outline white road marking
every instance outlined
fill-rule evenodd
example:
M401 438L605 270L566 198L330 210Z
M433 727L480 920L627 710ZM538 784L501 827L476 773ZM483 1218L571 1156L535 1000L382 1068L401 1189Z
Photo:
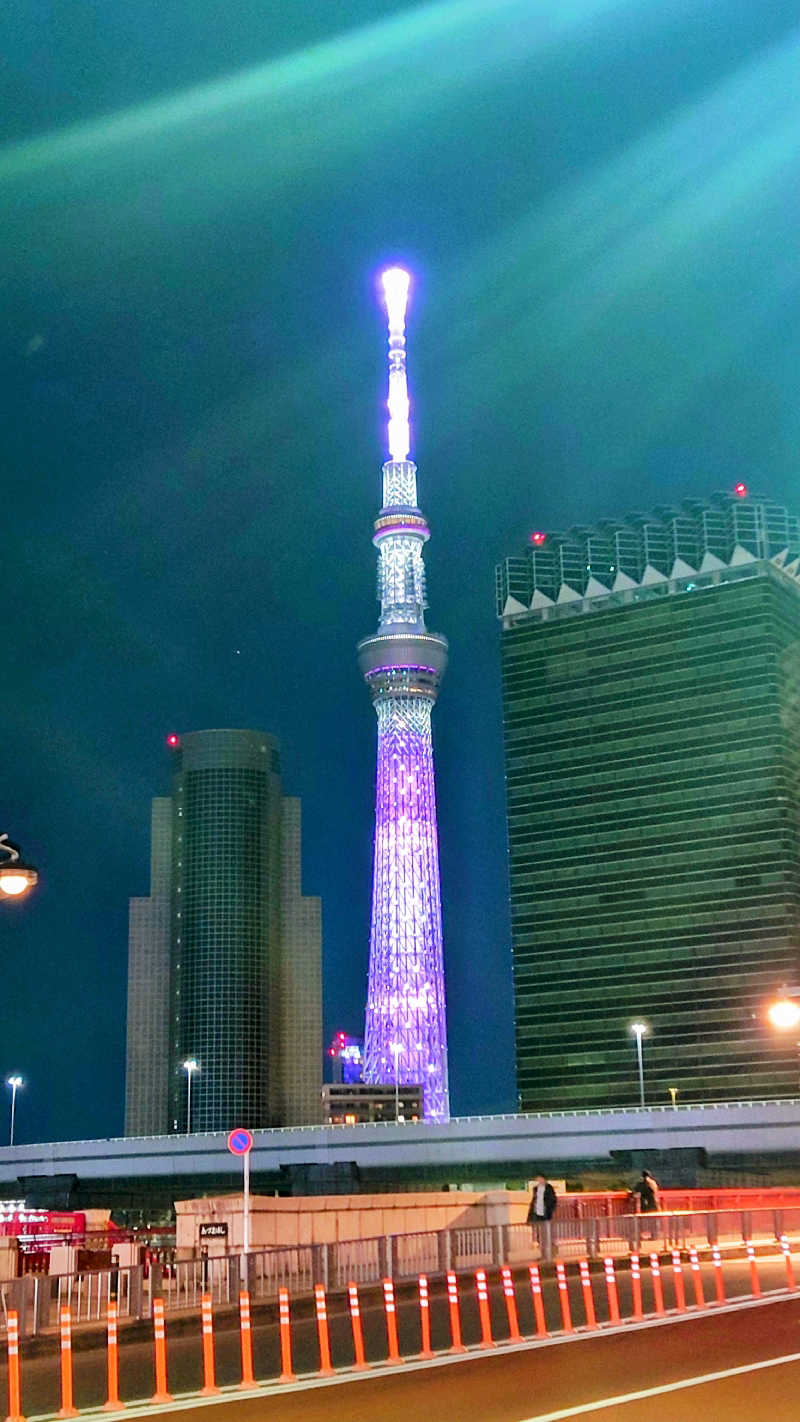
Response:
M667 1394L786 1364L800 1362L800 1352L709 1373L658 1386L550 1412L523 1419L523 1422L561 1422L565 1419L580 1417L589 1413L598 1412Z

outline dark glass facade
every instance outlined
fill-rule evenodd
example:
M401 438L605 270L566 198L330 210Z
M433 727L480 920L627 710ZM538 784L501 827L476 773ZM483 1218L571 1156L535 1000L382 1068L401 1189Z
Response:
M281 788L277 742L261 732L218 730L184 735L173 789L172 962L172 1118L181 1132L187 1129L187 1084L182 1062L189 1057L201 1063L191 1086L191 1130L227 1129L231 1123L255 1128L280 1122L279 1036Z
M522 1110L595 1107L639 1102L633 1020L645 1021L644 1070L647 1102L668 1105L672 1086L680 1102L794 1096L799 1092L797 1035L779 1036L765 1022L765 1006L782 985L800 985L800 587L780 556L771 562L762 555L695 578L691 567L654 585L504 618L502 649L518 1091ZM520 598L524 560L513 560L511 597ZM731 562L731 548L722 541L718 553ZM679 530L690 547L692 528Z

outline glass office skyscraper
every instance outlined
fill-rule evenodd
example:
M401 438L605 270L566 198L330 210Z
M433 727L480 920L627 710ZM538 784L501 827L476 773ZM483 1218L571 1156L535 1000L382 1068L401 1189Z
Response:
M188 1092L184 1060L193 1059L199 1064L191 1083L191 1129L195 1131L308 1123L321 1120L321 964L319 900L303 898L300 887L300 802L282 797L278 742L260 731L210 730L175 738L173 795L154 801L151 896L131 903L127 1110L128 1135L187 1129Z
M534 532L527 555L507 560L497 571L497 609L502 621L502 660L518 1088L522 1110L634 1104L640 1098L631 1022L643 1020L645 1098L669 1105L669 1087L678 1088L678 1102L797 1095L798 1043L771 1031L764 1008L781 985L800 986L800 533L796 517L739 485L731 494L561 533Z

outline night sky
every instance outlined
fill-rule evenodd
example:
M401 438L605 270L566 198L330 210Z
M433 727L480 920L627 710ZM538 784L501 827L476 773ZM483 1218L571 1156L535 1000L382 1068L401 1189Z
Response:
M323 898L326 1030L362 1031L368 940L376 718L356 667L355 642L377 626L372 520L380 504L386 338L374 280L385 262L402 260L415 274L409 320L409 374L421 503L433 530L426 552L431 626L450 637L452 659L435 715L453 1112L513 1110L514 1088L495 562L522 549L528 532L709 494L738 480L799 510L800 358L798 153L800 149L800 0L451 0L402 6L385 0L102 0L6 0L0 24L3 143L0 149L3 441L1 830L9 831L40 869L41 886L26 902L0 904L0 1072L24 1075L17 1116L19 1141L120 1134L123 1121L128 896L148 892L149 800L169 787L168 733L218 726L266 728L283 741L284 790L304 800L304 889Z

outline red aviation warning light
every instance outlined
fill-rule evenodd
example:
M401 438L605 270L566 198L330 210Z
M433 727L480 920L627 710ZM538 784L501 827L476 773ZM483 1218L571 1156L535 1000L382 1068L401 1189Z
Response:
M746 498L748 494L748 490L747 485L743 482L737 482L734 487L734 492L737 497Z
M547 534L542 531L536 531L531 533L530 540L532 544L538 547L542 546L546 542Z
M166 744L171 749L177 749L180 745L180 737L175 733L170 733L166 738Z

